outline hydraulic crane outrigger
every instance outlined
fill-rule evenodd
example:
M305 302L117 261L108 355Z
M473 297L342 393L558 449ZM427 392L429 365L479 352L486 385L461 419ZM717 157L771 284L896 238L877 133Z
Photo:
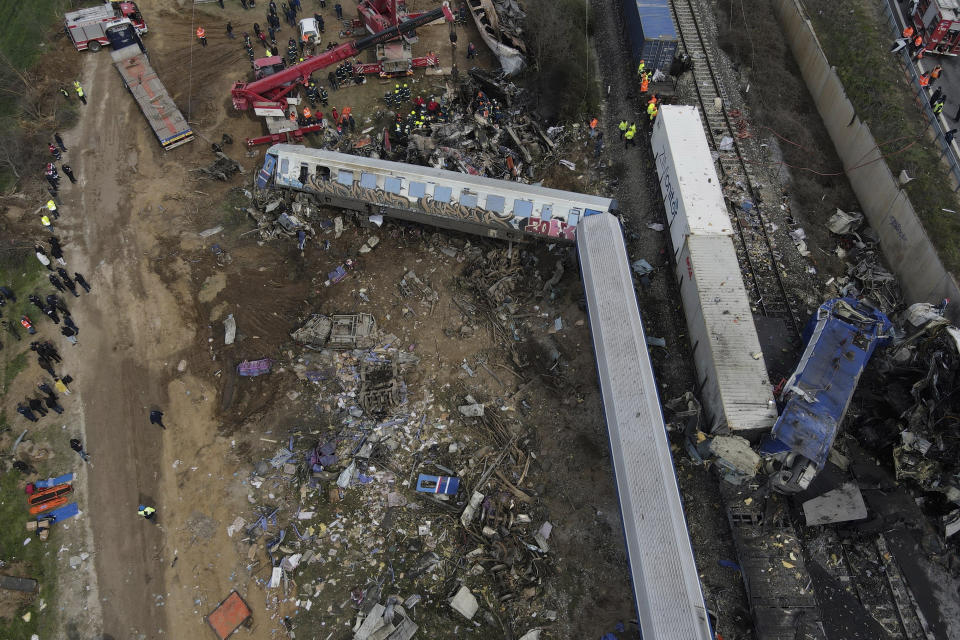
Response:
M259 108L284 109L282 98L299 84L306 85L313 72L341 61L355 55L362 50L393 39L404 33L443 17L450 23L455 19L449 8L448 3L444 2L442 6L379 32L338 46L318 56L311 57L303 62L251 83L239 82L235 83L231 91L233 104L236 109L245 110L251 107Z

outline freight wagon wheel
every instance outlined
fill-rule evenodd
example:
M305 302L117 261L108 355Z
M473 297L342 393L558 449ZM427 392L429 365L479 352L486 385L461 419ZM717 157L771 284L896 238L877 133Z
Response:
M101 46L100 42L95 40L93 40L88 42L88 49L93 52L96 52L100 50Z

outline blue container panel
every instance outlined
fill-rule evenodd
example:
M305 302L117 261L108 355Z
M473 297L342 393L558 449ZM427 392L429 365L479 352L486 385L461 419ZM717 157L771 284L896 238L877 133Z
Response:
M624 0L624 13L627 24L627 29L634 63L638 64L640 60L644 60L648 69L660 69L666 73L678 49L678 39L669 8L669 0Z

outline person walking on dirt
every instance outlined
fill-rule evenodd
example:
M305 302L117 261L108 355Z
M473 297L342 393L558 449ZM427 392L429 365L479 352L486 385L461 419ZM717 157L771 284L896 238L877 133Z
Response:
M196 31L196 35L200 42L203 47L207 47L207 41L205 35L205 29L201 26L199 26Z
M30 302L40 310L42 311L44 305L42 300L38 296L34 294L30 294L28 297L28 301Z
M233 33L233 28L231 22L228 21L226 25L226 33L228 38L230 39L234 39L235 37Z
M39 421L35 414L26 406L21 403L18 403L16 410L19 413L28 420L32 422L37 422Z
M62 153L58 146L52 143L48 143L48 149L57 161L62 161Z
M56 275L50 274L48 278L52 286L60 292L64 292L64 288L62 283Z
M54 294L48 294L45 299L48 306L52 307L64 313L70 312L61 298Z
M51 306L44 306L43 312L56 324L60 324L60 318L55 308Z
M62 265L66 265L62 258L63 257L62 248L60 244L59 239L55 236L51 236L48 240L48 242L51 246L51 255Z
M46 341L38 345L38 353L58 363L62 362L62 359L59 353L52 343Z
M68 278L64 276L60 276L63 280L65 287L71 292L74 297L79 297L79 294L77 290L76 285L73 281ZM63 268L58 269L58 273L60 272L67 273Z
M44 370L52 376L56 375L53 367L53 363L47 358L43 356L38 356L38 365Z
M149 415L149 419L151 424L155 424L159 426L164 429L166 428L162 421L163 417L163 412L158 410L152 410Z
M138 506L138 515L142 516L144 519L149 520L153 518L156 512L156 509L152 507L143 505L142 504Z
M28 405L31 411L35 413L38 413L41 417L45 417L48 413L46 409L43 405L42 401L36 398L28 398Z
M472 42L468 42L467 53L467 59L471 59L477 56L477 51L475 46Z
M75 177L71 167L67 164L62 164L62 168L64 173L68 178L74 185L77 181L76 177Z
M55 396L49 396L49 395L44 398L44 402L47 407L58 414L62 414L64 411L63 407L59 404Z
M79 333L79 329L73 321L72 316L69 312L64 312L64 323L66 327L72 329L76 335L80 334Z
M74 81L73 84L76 92L81 102L86 106L87 102L84 91L79 81Z
M73 329L67 326L63 326L65 327L61 327L61 333L72 345L76 346L78 343L76 330Z
M943 91L941 87L938 87L935 91L930 97L929 102L932 107L940 98L943 94Z
M90 458L89 454L85 451L81 441L75 438L70 440L70 448L79 454L83 461L89 463Z
M339 3L335 3L334 7L336 14L337 19L340 20L342 19L342 5Z
M85 292L89 294L91 290L91 288L82 274L78 272L74 272L74 279L85 291Z
M636 125L632 124L626 131L624 135L625 143L625 147L630 147L635 145Z

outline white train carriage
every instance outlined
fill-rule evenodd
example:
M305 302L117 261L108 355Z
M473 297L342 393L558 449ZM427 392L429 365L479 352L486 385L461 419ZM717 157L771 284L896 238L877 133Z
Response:
M770 430L778 417L772 390L732 237L733 229L699 113L693 106L664 105L660 110L650 137L668 220L678 280L698 378L698 391L712 431L730 431L749 438Z
M612 214L588 217L578 228L577 244L617 488L621 509L630 567L642 635L645 640L710 640L712 635L688 534L666 430L619 222Z
M268 183L271 175L275 185L316 193L327 204L355 210L369 215L378 214L501 239L528 240L535 236L573 242L578 224L586 217L615 210L616 200L433 168L358 156L288 144L278 144L269 148L260 180L262 186Z

